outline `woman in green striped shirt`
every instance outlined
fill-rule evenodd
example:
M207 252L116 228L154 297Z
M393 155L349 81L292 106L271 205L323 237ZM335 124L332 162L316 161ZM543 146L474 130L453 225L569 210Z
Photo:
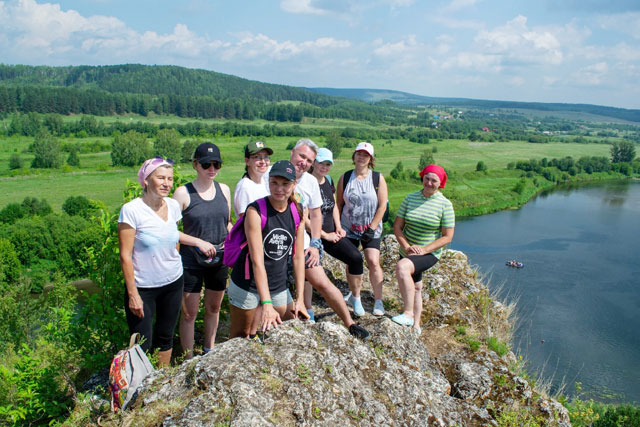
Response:
M401 259L397 262L396 275L404 306L403 313L392 318L394 322L407 326L413 326L414 331L420 334L420 318L422 310L422 273L434 265L438 260L444 246L450 243L454 235L455 215L451 202L437 190L445 187L447 176L443 168L437 165L429 165L420 172L423 185L422 190L407 195L398 210L393 229L399 245Z

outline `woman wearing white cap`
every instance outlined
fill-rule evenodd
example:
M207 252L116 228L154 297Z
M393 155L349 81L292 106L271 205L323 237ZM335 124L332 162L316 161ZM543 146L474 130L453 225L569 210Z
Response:
M170 364L174 331L180 308L183 290L183 266L177 248L179 237L177 222L183 217L178 202L168 197L173 185L173 162L160 157L145 161L138 172L138 180L143 188L143 196L127 203L122 207L118 222L118 232L121 267L123 272L126 289L125 294L125 311L130 333L140 333L145 339L141 346L146 351L159 347L158 364L166 366Z
M373 146L368 142L360 142L357 146L352 157L355 168L341 176L337 186L337 201L341 214L340 218L342 227L346 232L346 237L358 248L362 243L375 299L373 314L377 316L384 316L384 307L382 301L382 291L383 273L379 263L383 217L385 213L388 198L386 182L382 174L373 170L375 163ZM344 299L353 306L355 315L365 314L360 297L361 281L354 280L350 284L351 293Z
M321 236L324 250L332 256L346 264L347 280L351 289L360 289L362 283L363 267L363 260L362 255L355 245L346 237L346 232L342 227L338 207L335 201L335 186L332 179L328 174L333 164L333 154L328 148L319 148L311 173L318 181L323 202L321 209L323 219L321 232ZM311 306L311 286L305 287L305 303L309 314L313 316L313 311L308 310Z

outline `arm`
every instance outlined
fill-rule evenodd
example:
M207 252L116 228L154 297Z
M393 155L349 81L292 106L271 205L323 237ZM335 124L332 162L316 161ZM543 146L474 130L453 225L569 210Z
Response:
M396 238L400 247L407 253L410 245L406 237L403 232L405 222L404 217L396 216L393 227L393 231Z
M140 318L144 318L143 303L138 292L135 281L132 255L136 230L130 225L126 223L118 223L118 232L120 259L121 266L123 273L127 292L129 299L129 308L133 314Z
M442 227L441 230L442 236L430 243L424 247L422 247L422 254L428 254L433 252L443 247L451 242L454 234L454 228L448 228Z
M179 243L185 245L197 247L205 256L215 256L215 250L212 244L196 237L188 235L182 232L179 232ZM175 191L172 197L175 200L179 203L181 211L183 211L190 205L190 196L185 186L180 186Z
M245 233L247 238L250 256L253 268L253 273L261 304L262 302L271 300L268 284L267 274L264 263L264 255L262 239L261 219L259 214L255 208L251 207L245 213L246 217L244 223ZM282 322L279 315L271 303L262 304L262 331L269 330L272 326L275 327Z
M230 190L227 184L219 183L220 187L222 190L224 197L226 198L229 212L228 217L229 218L227 226L227 230L230 231L233 225L231 219L231 199Z
M338 182L338 184L336 188L336 202L338 209L338 215L340 219L342 212L342 211L344 204L344 186L343 188L344 173L340 178Z
M322 214L320 208L309 209L309 215L311 232L310 234L311 238L320 238L321 234L322 218ZM320 257L318 248L309 246L305 252L305 256L309 253L309 257L306 264L310 267L314 267L320 264Z
M304 252L304 229L300 225L296 233L295 248L295 252L293 258L293 269L296 288L296 299L294 317L297 318L301 315L308 319L309 317L304 304L305 267L304 262L305 253Z
M384 176L380 173L380 179L377 197L378 197L378 206L375 214L369 227L373 229L377 229L383 218L386 209L388 198L388 188Z
M346 236L346 232L342 229L339 217L339 212L336 204L335 203L331 214L333 218L335 226L335 231L328 233L321 229L321 238L330 242L335 243L339 241L342 238Z

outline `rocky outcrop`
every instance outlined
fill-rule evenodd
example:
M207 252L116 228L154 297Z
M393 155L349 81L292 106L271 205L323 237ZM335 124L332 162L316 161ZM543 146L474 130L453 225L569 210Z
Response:
M369 343L354 339L321 299L315 299L318 322L314 324L297 320L290 321L264 336L263 342L235 339L216 345L213 351L174 368L158 371L146 379L131 410L119 417L116 422L189 426L232 425L383 425L570 425L566 410L556 402L535 391L521 373L516 358L503 344L509 337L509 308L495 301L469 265L463 253L448 251L441 261L425 276L423 327L421 336L392 322L389 317L377 318L367 314L358 321L373 334ZM395 315L401 307L394 279L396 244L393 237L387 237L382 244L382 262L385 273L385 299L388 315ZM337 285L345 292L344 266L328 259L324 266ZM371 294L364 292L363 301L370 312L373 301Z

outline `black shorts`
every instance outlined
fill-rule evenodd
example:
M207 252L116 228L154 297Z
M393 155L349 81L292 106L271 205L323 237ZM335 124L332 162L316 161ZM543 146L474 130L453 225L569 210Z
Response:
M336 243L330 242L326 240L322 240L325 252L329 254L347 265L349 274L355 275L359 275L363 274L363 260L361 252L353 245L349 239L343 238Z
M420 282L422 279L423 272L426 271L438 262L438 258L431 253L424 255L419 255L407 256L406 258L411 261L414 265L414 273L412 274L412 278L414 282Z
M199 293L201 292L203 281L206 289L214 291L223 291L226 289L229 270L227 266L222 265L218 268L198 269L194 269L184 268L184 293Z
M353 244L356 248L359 248L361 243L363 249L371 248L375 249L380 250L380 248L381 238L375 238L371 240L366 243L362 240L353 238L349 238L349 239Z

